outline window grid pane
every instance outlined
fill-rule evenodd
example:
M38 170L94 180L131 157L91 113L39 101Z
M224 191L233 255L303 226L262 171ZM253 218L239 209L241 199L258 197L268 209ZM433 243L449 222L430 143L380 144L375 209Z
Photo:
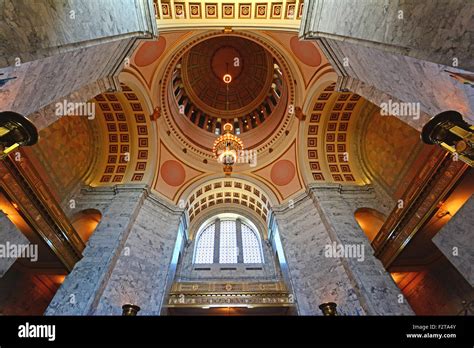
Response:
M214 251L215 229L215 224L212 224L205 229L200 235L197 246L196 250L195 261L196 264L212 264L214 260Z
M238 263L237 252L236 224L236 221L228 220L221 220L220 225L220 236L219 263Z
M241 225L242 235L243 261L245 263L262 263L262 259L260 245L258 238L255 233L251 228L244 224Z

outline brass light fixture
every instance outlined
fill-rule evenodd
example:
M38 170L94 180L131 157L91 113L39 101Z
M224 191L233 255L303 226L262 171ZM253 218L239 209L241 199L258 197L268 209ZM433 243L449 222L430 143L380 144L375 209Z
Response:
M230 176L233 169L233 165L237 162L240 151L243 150L243 143L241 139L232 133L233 129L233 125L230 122L223 125L223 134L215 140L212 150L219 163L224 165L223 169L226 176ZM229 73L228 67L228 63L226 63L226 73L223 77L223 81L226 85L226 110L229 109L228 95L229 91L229 85L232 81L232 77Z
M319 308L322 312L324 316L337 316L337 304L333 302L328 302L320 305Z
M141 308L139 306L131 304L126 304L122 306L123 313L122 311L122 315L125 316L136 316L138 312L139 312Z
M421 135L423 142L430 144L437 144L458 157L462 161L468 164L469 166L474 167L474 126L470 125L464 121L462 115L455 111L447 111L439 114L434 117L423 127Z
M30 146L35 144L38 140L38 133L36 127L27 119L18 113L12 112L0 112L0 160L4 159L12 152L20 146Z
M226 176L229 176L232 172L233 168L232 166L237 162L239 153L244 148L242 140L238 137L232 133L233 127L231 123L227 123L223 126L224 134L217 138L214 143L212 151L220 164L221 162L224 166L223 170Z

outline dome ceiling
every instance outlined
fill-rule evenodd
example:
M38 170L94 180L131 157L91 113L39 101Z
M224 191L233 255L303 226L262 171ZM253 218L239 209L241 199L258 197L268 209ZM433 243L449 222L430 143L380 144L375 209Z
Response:
M260 45L250 40L236 36L222 36L209 39L194 46L185 54L182 60L182 71L185 90L193 103L206 113L216 117L233 118L242 115L251 111L262 102L269 92L273 77L273 60L270 54ZM224 83L223 78L227 73L233 78L229 84Z

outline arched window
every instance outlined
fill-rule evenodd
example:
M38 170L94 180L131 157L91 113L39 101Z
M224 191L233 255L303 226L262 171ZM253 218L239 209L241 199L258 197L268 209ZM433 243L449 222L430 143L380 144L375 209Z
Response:
M215 228L215 224L211 224L205 229L201 233L199 237L199 248L196 249L195 259L195 263L213 263L214 255L214 246Z
M194 264L210 264L214 263L225 264L239 264L237 263L252 264L263 263L263 256L260 237L255 227L251 222L240 216L234 218L224 215L216 218L210 222L204 224L197 236L194 260Z

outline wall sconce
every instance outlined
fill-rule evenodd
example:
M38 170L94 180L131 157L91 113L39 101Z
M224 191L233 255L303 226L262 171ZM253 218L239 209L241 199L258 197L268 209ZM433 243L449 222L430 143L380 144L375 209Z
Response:
M38 140L38 133L36 127L27 119L18 113L12 112L0 112L0 160L4 159L13 151L20 146L30 146L35 144Z
M328 302L320 305L319 308L322 312L324 316L337 316L337 304L333 302Z
M464 121L461 114L455 111L447 111L439 114L432 118L422 129L421 138L426 144L438 144L449 152L458 156L458 158L470 166L474 168L474 127Z
M139 312L141 308L139 306L131 304L126 304L122 306L123 313L122 311L122 315L125 316L136 316L138 312Z

